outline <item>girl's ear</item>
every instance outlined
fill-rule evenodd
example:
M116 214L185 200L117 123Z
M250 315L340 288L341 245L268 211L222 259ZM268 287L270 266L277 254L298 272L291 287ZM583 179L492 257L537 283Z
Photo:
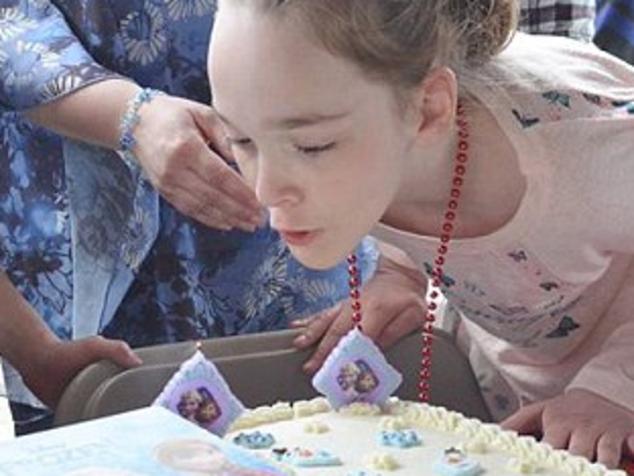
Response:
M419 137L425 136L429 137L443 133L454 125L458 97L457 88L457 80L454 72L449 67L438 67L431 70L421 84L417 92L414 96L415 102L414 106L416 114L418 131L417 133Z

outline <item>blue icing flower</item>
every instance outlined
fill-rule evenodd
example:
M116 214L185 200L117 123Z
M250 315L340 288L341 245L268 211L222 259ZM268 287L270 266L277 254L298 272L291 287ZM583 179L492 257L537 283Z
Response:
M397 430L393 431L385 430L379 434L379 442L381 445L401 448L408 448L422 445L422 442L417 432L413 430Z
M365 470L357 470L346 473L346 476L382 476L378 473L370 472Z
M469 457L463 452L455 448L448 448L444 453L440 459L433 464L433 471L439 476L476 476L482 473L483 469L477 461Z
M238 445L250 449L267 449L271 447L275 442L274 437L269 433L263 433L259 431L256 431L251 433L241 433L234 437L233 442Z
M339 458L324 450L318 450L314 451L302 448L295 448L290 450L284 448L282 449L273 449L274 458L279 461L299 467L314 467L337 466L343 464Z

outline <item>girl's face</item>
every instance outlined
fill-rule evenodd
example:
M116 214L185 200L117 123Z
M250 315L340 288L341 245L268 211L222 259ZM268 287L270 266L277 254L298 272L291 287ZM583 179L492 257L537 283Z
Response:
M195 414L202 400L201 395L195 390L186 392L181 398L181 401L179 406L179 410L182 416L189 417Z
M372 374L368 373L364 373L359 379L357 387L359 391L363 393L367 393L373 390L377 387L377 382L375 378Z
M207 402L200 405L197 415L199 421L203 423L210 423L214 421L218 417L218 413L216 405L212 402Z
M224 122L227 139L241 171L263 205L269 209L271 225L278 230L296 258L307 266L321 269L331 267L341 261L382 216L397 194L416 135L416 127L409 123L398 107L393 89L388 85L369 79L351 62L331 54L311 40L310 35L301 23L262 13L241 2L221 2L211 41L209 67L214 107Z

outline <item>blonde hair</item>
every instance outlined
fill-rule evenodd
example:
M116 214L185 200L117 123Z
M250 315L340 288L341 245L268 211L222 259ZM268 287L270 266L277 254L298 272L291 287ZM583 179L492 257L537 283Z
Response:
M372 77L385 81L400 90L407 90L420 84L430 70L437 65L449 66L458 73L474 70L486 63L503 50L512 37L516 27L519 8L517 0L239 0L243 2L250 1L265 12L279 14L288 19L299 20L309 27L315 38L329 51L352 61Z

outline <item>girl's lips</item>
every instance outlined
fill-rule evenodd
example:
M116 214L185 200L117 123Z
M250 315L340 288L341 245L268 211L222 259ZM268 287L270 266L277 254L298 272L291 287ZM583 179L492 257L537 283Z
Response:
M320 232L316 230L308 231L291 231L279 230L279 234L284 241L290 245L295 246L306 246L313 242L317 236Z

